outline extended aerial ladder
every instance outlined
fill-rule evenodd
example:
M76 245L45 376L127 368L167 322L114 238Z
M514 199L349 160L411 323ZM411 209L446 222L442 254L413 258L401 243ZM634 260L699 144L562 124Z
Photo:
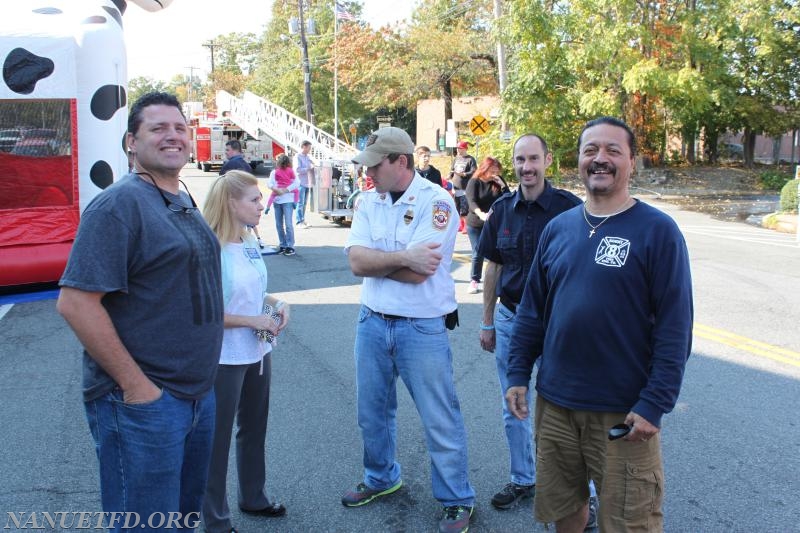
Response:
M358 153L356 149L287 110L247 90L241 98L235 96L225 91L217 91L216 101L218 114L228 118L256 139L270 137L283 146L291 153L300 152L302 141L307 140L312 142L311 157L321 165L315 184L315 201L311 203L322 215L337 221L349 220L352 216L352 211L346 208L346 201L355 188L355 168L351 163L352 157Z

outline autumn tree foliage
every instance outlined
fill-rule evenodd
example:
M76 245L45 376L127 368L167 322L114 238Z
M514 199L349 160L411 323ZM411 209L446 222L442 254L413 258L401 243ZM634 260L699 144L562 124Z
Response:
M339 132L349 123L359 122L361 132L376 126L375 115L390 114L394 123L413 131L416 101L426 98L443 98L449 119L453 97L498 93L496 44L505 44L508 79L502 98L502 117L512 134L534 130L547 138L557 157L574 155L577 135L585 121L603 114L623 117L636 131L642 156L655 164L677 157L667 149L667 139L677 134L684 140L678 158L692 163L700 156L695 150L704 145L707 158L715 159L717 141L725 131L744 131L745 161L751 165L756 134L776 135L800 126L800 3L796 0L502 0L502 16L495 20L492 0L420 0L409 22L373 29L361 16L363 0L339 0L355 20L334 21L332 0L303 0L306 16L315 23L308 37L311 83L317 126L334 131L334 80L338 81ZM220 87L233 92L248 89L303 116L303 79L297 35L289 33L289 21L298 14L298 0L275 0L266 30L260 37L220 36L219 72L211 77L209 94Z
M386 107L414 107L419 99L442 98L445 103L445 118L452 118L452 99L458 95L497 94L496 62L493 50L495 40L490 33L488 2L462 2L451 0L425 0L420 3L410 24L399 27L386 27L375 30L364 24L344 24L325 67L338 72L340 83L364 105L374 111Z
M517 127L533 124L560 144L576 137L578 128L586 120L602 114L621 116L635 128L644 155L655 161L664 160L666 134L679 133L684 138L685 156L690 162L695 159L694 147L702 134L713 151L720 132L742 129L746 132L767 132L778 123L784 132L796 118L798 87L797 69L800 20L797 1L775 0L682 0L654 0L646 3L632 0L572 0L567 2L508 0L501 35L511 48L509 90L503 95L506 114Z

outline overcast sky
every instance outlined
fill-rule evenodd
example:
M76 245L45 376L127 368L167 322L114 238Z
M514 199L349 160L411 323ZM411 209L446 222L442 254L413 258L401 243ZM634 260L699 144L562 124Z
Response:
M167 81L177 74L188 76L191 67L195 67L194 75L206 74L210 68L210 51L201 45L218 35L234 32L249 32L260 34L269 21L272 4L272 0L173 0L169 7L160 12L149 13L130 2L123 18L128 54L128 78L144 76ZM410 17L416 0L364 0L364 18L376 27Z

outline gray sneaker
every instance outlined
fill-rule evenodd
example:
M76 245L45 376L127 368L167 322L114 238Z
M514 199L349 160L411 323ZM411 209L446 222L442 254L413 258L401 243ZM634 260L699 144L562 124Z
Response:
M342 497L341 501L344 506L349 507L357 507L367 504L380 497L388 495L397 491L402 485L402 480L399 480L395 485L386 489L372 489L362 482L358 484L355 488L346 492Z
M596 528L598 524L597 519L597 511L599 503L598 502L597 497L589 497L589 511L587 523L585 527L584 531L587 531Z
M513 482L507 484L504 488L492 497L491 504L498 509L509 509L514 507L520 500L534 497L535 493L535 484L531 485L519 485Z

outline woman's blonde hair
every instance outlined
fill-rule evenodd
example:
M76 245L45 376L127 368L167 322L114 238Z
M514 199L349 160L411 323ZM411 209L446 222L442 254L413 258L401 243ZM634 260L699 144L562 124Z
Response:
M243 198L248 188L259 183L252 174L238 170L231 170L218 178L213 182L207 196L203 210L204 217L219 240L221 244L238 241L246 233L246 229L234 219L231 207L230 200L237 200Z

